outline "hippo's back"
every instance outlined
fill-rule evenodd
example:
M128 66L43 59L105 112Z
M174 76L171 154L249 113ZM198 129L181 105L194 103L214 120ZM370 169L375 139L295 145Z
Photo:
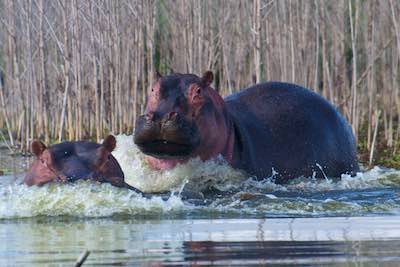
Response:
M225 100L228 111L236 126L236 133L242 146L235 148L243 169L258 176L265 176L270 173L272 168L279 173L279 177L285 180L300 176L323 176L322 169L327 176L336 177L343 173L353 173L359 170L356 158L356 146L354 137L348 123L332 104L316 93L297 85L278 82L269 82L250 87L238 93L228 96Z

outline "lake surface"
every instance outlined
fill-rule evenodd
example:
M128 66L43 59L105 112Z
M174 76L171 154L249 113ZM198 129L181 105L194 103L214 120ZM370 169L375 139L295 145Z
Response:
M116 265L120 266L131 265L159 266L166 265L242 265L249 266L254 264L275 265L300 264L306 266L324 265L371 266L397 266L400 259L400 227L398 223L400 217L355 217L349 218L338 217L334 218L254 219L171 219L147 220L128 218L78 219L66 218L40 218L1 222L0 266L19 264L25 266L49 264L71 266L82 251L88 248L91 252L86 262L87 265Z
M306 266L399 266L400 259L400 171L377 167L359 174L355 177L344 176L334 179L315 180L311 177L298 179L287 185L275 185L273 177L259 182L230 167L220 159L203 163L197 159L171 170L163 172L154 172L147 167L140 153L132 142L132 136L117 136L118 145L114 155L120 163L125 173L127 182L143 191L162 191L170 187L175 192L142 196L124 189L82 181L74 184L52 184L41 187L27 187L22 184L23 174L32 159L20 157L10 157L5 149L0 149L0 168L6 172L0 179L0 266L71 266L85 249L91 252L84 265L152 266L207 265L272 265L281 266L295 264ZM218 188L218 193L211 196L204 196L195 192L208 187Z

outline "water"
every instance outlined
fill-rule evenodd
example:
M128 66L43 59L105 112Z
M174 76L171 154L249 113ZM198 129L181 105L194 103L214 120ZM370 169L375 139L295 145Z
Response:
M252 264L284 265L297 263L307 266L323 265L370 266L397 266L396 262L400 261L400 234L399 217L343 218L334 218L258 219L229 219L139 220L132 218L77 219L67 218L39 218L23 220L4 221L0 222L0 236L3 241L0 245L0 266L19 264L23 266L40 266L48 264L71 266L82 251L88 248L91 252L86 263L90 265L120 266L131 265L157 266L164 265L241 265L248 266Z
M275 185L272 177L263 181L258 181L230 167L221 159L203 163L197 159L169 171L159 172L150 170L143 160L143 156L133 144L131 136L117 136L118 144L114 154L122 166L128 183L146 192L163 192L172 187L174 192L158 194L144 197L128 190L113 187L107 184L97 184L83 181L73 184L53 184L40 187L27 187L22 184L23 174L14 174L10 171L0 178L0 233L2 241L0 245L0 266L14 265L29 266L48 264L56 266L71 266L83 250L88 249L91 253L86 263L94 265L142 265L149 266L172 265L252 265L256 264L273 265L285 265L295 263L306 266L324 265L345 266L397 266L400 261L400 170L377 167L353 177L343 175L340 179L317 180L310 178L300 178L287 185ZM6 150L0 150L0 162L2 168L15 169L22 172L26 169L27 160L23 158L12 158L6 155ZM219 189L214 195L192 194L210 187ZM196 199L187 199L188 193Z

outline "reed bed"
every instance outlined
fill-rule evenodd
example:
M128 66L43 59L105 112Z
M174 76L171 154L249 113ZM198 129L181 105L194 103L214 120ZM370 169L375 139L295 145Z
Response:
M131 133L137 116L143 111L147 91L156 69L165 74L176 72L201 74L208 69L215 73L215 88L224 96L258 82L276 80L299 84L316 91L335 104L350 122L366 161L372 164L381 151L394 157L398 154L400 129L399 67L400 51L400 1L348 0L325 1L257 0L250 1L208 0L123 0L119 1L103 0L0 0L0 130L0 137L21 151L27 151L32 139L39 138L47 142L88 138L98 140L108 133Z

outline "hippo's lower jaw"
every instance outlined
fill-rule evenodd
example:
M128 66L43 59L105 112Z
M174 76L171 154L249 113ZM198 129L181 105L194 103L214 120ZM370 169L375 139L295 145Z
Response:
M153 141L142 143L137 143L138 147L144 154L160 159L184 159L191 155L195 147L190 144L177 143L166 140L153 140Z

